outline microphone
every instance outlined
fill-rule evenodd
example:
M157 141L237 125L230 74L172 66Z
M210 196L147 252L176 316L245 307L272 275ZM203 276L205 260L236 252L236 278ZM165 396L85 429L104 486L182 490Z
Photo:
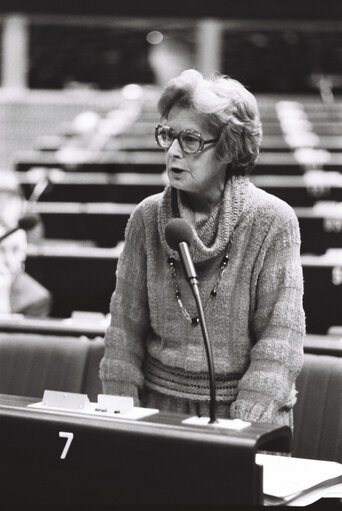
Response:
M200 296L197 276L189 250L189 246L192 242L194 236L193 231L189 224L184 219L176 218L169 221L165 228L165 238L170 248L178 252L183 268L186 277L189 282L195 300L204 341L207 359L209 376L210 397L209 412L209 423L216 423L216 391L215 372L212 351Z
M28 176L32 182L36 181L32 192L28 200L29 204L36 203L45 192L49 192L53 188L54 184L59 183L64 181L65 177L65 172L57 168L49 169L38 167L37 168L33 168L27 172Z
M23 229L24 231L28 231L30 230L38 224L39 218L37 215L33 214L27 214L25 215L19 219L17 226L4 233L0 238L0 243L9 236L15 232L20 229Z

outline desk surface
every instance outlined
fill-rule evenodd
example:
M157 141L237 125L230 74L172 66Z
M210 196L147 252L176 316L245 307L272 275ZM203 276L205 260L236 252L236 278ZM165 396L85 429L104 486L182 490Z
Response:
M219 431L211 426L189 426L181 423L185 416L179 414L159 413L137 421L107 418L81 417L77 414L42 411L26 407L37 401L31 398L0 394L0 430L2 442L2 456L6 465L0 468L6 484L4 488L5 503L8 496L8 487L29 483L34 485L34 478L39 474L47 485L40 488L35 484L31 493L36 492L36 498L51 499L54 494L54 488L58 488L57 501L63 503L63 490L67 492L66 497L73 502L84 502L84 498L96 501L98 490L105 490L108 481L113 478L105 498L116 502L115 486L121 493L129 489L138 491L133 479L139 474L133 465L145 465L147 472L141 475L142 484L154 488L156 481L150 478L150 470L154 467L154 475L162 473L160 484L164 484L166 491L177 492L189 500L189 495L173 488L177 476L173 471L178 467L180 472L184 469L177 456L189 450L184 459L190 471L180 483L196 492L199 482L196 478L202 471L206 472L205 484L216 494L217 486L216 472L222 476L228 486L232 484L236 467L239 500L244 487L248 492L251 463L255 467L263 465L263 484L266 504L285 503L298 493L304 495L298 502L302 505L310 504L324 495L325 481L341 481L342 465L331 462L274 456L255 453L258 448L264 449L272 438L284 447L289 443L289 428L254 423L248 428L238 431ZM120 453L116 450L110 453L112 438L117 450L116 438L133 445L135 452L135 464L116 463ZM206 460L209 452L215 455L207 459L217 462L211 473L210 467L193 467L193 459ZM176 461L160 458L167 443L175 453ZM104 447L107 451L103 460L95 469L91 461L92 456L101 456ZM116 487L122 471L126 474L121 481L125 487ZM165 470L171 463L169 481L165 481ZM317 486L322 490L308 495L308 489ZM163 505L170 504L168 498L162 492ZM85 480L91 485L82 492L82 486ZM61 452L64 446L64 461L58 460ZM338 487L335 483L331 490L334 497ZM62 437L70 440L67 450ZM229 505L229 491L225 496L225 504ZM226 457L236 457L236 463ZM146 444L153 448L146 452ZM207 481L212 476L212 487ZM20 438L14 441L19 432ZM196 477L189 476L193 471ZM92 451L94 442L97 447ZM70 475L75 479L70 482ZM105 483L103 477L109 479Z
M17 153L15 165L16 169L20 171L27 170L35 166L52 166L56 167L61 166L71 170L77 168L85 170L90 170L96 166L100 169L101 166L106 166L106 170L110 172L115 172L133 167L142 170L147 167L150 168L150 172L161 172L165 167L165 156L163 152L150 150L144 151L126 151L90 152L85 150L77 157L67 157L54 152L24 151ZM324 158L320 164L317 156L302 157L302 161L299 161L292 152L270 152L261 152L254 173L258 173L263 169L268 172L271 169L273 174L275 169L287 169L287 173L300 173L302 169L313 165L330 170L334 169L339 170L342 163L342 152L332 152L324 151ZM312 155L315 150L311 150Z
M1 489L5 502L10 497L22 504L29 494L33 502L46 503L53 497L56 503L62 504L67 496L68 504L117 505L127 504L142 505L190 504L194 505L237 504L255 504L262 502L262 473L255 460L257 450L289 450L291 442L291 432L289 427L258 423L253 423L241 430L223 429L214 425L195 426L181 423L188 416L161 412L140 420L133 420L104 417L83 416L74 412L66 413L26 408L33 399L0 395L0 443L2 459L0 466L0 477L5 483ZM60 436L70 439L69 449L65 459L60 460L67 441Z
M71 417L74 422L86 423L88 420L96 424L103 424L104 420L108 426L120 423L131 424L146 424L158 426L165 426L174 430L179 429L183 431L187 431L193 434L199 433L205 435L218 435L224 439L228 436L236 437L242 437L246 439L257 438L256 448L264 450L268 448L268 443L271 442L273 450L275 442L280 450L288 451L290 449L291 437L291 430L286 426L278 426L270 424L253 422L249 427L239 430L218 428L213 425L201 426L182 424L183 420L190 417L183 414L167 412L160 412L142 419L133 420L102 417L88 415L84 416L75 412L68 413L55 411L43 411L36 409L28 408L29 405L37 402L37 399L25 396L19 396L0 394L0 411L19 412L18 416L23 413L32 417L46 416L52 414L61 418Z
M103 316L103 319L95 318L95 313L84 313L84 319L62 318L39 318L27 317L18 314L8 315L0 315L0 332L19 332L71 336L87 336L88 338L103 337L110 320L103 315L97 313L97 316Z

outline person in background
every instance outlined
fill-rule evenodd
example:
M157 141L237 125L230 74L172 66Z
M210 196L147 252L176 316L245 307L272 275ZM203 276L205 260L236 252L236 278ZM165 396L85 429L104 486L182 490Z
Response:
M46 316L51 312L52 300L51 293L37 281L27 274L24 269L27 252L27 239L30 235L35 242L42 231L39 225L28 234L21 228L0 242L0 314L18 313L30 316ZM17 226L19 218L25 213L25 200L14 172L8 170L0 169L0 236Z
M209 415L209 382L205 349L192 293L183 273L178 253L169 246L165 237L165 227L171 219L181 217L192 227L194 238L190 246L190 252L198 275L201 297L212 347L216 378L217 412L218 417L293 426L293 409L296 399L295 382L303 363L303 340L305 332L305 318L303 308L303 281L300 257L300 236L298 220L293 210L288 204L253 185L248 177L257 160L262 138L262 129L256 99L240 82L219 74L207 79L194 69L189 69L169 81L159 100L160 123L155 130L156 142L165 150L166 170L170 182L161 194L151 196L142 201L133 212L126 227L124 248L117 267L116 287L110 303L111 321L105 336L105 353L100 365L100 374L105 394L133 396L136 405L189 414Z

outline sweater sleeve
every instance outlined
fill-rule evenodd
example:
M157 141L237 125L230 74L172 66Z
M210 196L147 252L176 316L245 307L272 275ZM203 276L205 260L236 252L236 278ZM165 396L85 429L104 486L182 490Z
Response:
M116 287L111 299L110 307L111 321L105 335L105 353L100 365L100 377L102 381L104 393L116 395L130 396L134 398L135 405L139 406L139 390L143 385L142 363L144 358L144 340L150 324L149 317L146 282L146 258L144 228L143 219L139 207L132 214L126 226L124 248L118 262L116 273Z
M258 277L256 292L256 305L251 327L254 333L255 343L251 351L249 367L239 382L237 399L231 406L231 417L245 420L274 423L279 420L278 414L292 408L295 402L295 381L303 363L303 342L305 331L305 317L303 307L303 278L300 257L300 235L298 221L294 213L289 220L284 223L268 241Z

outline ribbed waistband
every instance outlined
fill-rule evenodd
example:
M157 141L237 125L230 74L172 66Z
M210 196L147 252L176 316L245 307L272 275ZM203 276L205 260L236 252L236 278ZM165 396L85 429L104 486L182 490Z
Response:
M193 373L180 368L172 367L165 365L149 355L146 356L144 367L144 381L146 388L156 391L162 394L185 399L189 399L197 401L209 401L210 397L209 386L209 378L207 372ZM242 374L238 373L216 374L216 400L229 403L235 400L237 395L237 386Z

